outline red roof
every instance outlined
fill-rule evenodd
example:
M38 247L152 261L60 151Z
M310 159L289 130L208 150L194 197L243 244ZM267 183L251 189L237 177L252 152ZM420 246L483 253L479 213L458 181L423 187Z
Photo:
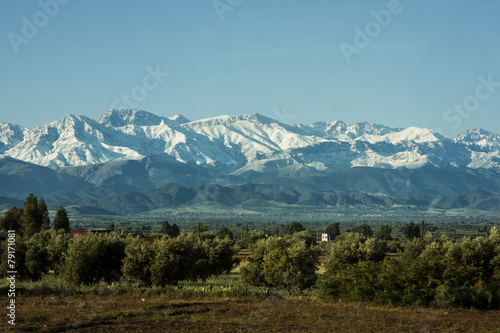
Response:
M70 233L73 236L79 235L83 236L87 236L89 234L89 230L71 230Z

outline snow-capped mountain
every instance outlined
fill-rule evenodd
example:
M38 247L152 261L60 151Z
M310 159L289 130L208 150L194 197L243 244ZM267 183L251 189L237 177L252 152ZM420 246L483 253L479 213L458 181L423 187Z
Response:
M145 111L111 109L96 120L82 116L68 115L57 121L30 129L6 123L0 123L0 154L23 161L53 168L63 168L92 165L117 160L139 160L148 156L167 155L184 164L214 167L228 174L240 175L249 172L277 172L281 174L293 173L299 171L320 172L343 169L359 166L387 169L406 168L415 169L428 166L439 168L482 168L500 172L500 136L480 129L473 129L452 139L445 138L432 130L412 127L406 129L389 127L366 122L348 125L340 121L315 123L310 125L288 125L259 114L236 116L224 116L194 121L190 121L183 116L161 117Z
M20 126L7 123L0 123L0 154L1 154L15 146L24 140L25 134L28 130Z

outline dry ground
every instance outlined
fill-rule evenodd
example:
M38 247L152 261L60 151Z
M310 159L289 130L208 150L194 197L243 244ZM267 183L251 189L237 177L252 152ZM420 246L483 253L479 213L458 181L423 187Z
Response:
M133 294L109 295L36 295L18 296L17 301L16 326L14 331L35 332L163 332L500 332L500 311L456 310L429 310L399 309L366 305L334 303L317 300L286 300L270 297L240 299L235 297L193 295L179 299L173 294L155 294L138 292ZM10 330L4 316L0 329Z

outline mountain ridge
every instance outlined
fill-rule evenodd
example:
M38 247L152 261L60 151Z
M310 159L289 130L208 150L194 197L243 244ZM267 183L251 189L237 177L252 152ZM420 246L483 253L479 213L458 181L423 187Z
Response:
M473 209L491 211L500 208L500 135L476 128L467 131L451 139L429 129L413 127L397 128L366 122L349 125L341 121L321 122L310 124L285 124L257 113L237 116L221 116L191 121L180 115L162 117L146 111L110 109L96 120L80 115L67 115L56 121L30 129L0 122L0 196L20 201L30 192L42 196L54 207L60 204L70 205L74 212L91 212L93 206L97 212L115 214L132 214L172 207L216 206L220 209L229 209L232 203L241 208L278 205L329 207L392 210L398 207L426 209L435 203L438 209ZM168 195L160 189L175 183Z
M0 153L23 161L53 168L64 168L104 163L119 159L139 159L152 155L166 154L183 163L192 163L210 166L225 165L237 174L250 169L261 170L264 158L271 162L279 158L283 165L293 160L294 152L298 152L307 147L339 147L331 154L342 162L329 163L330 158L309 161L309 168L334 168L338 165L367 166L382 168L419 168L423 166L485 168L500 171L500 135L477 129L468 130L452 139L446 138L431 130L414 127L404 129L364 122L348 125L340 121L314 123L310 125L296 124L289 125L256 113L251 115L223 116L191 121L182 116L163 117L141 110L122 110L110 109L96 120L77 115L68 115L56 121L30 129L6 123L0 123ZM350 154L338 155L347 144ZM330 151L325 151L322 155L326 157Z

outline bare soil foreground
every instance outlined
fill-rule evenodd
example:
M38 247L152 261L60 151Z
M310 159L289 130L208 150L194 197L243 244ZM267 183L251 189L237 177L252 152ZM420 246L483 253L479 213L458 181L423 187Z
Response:
M236 297L229 295L206 296L195 294L189 296L172 293L157 293L143 292L106 295L85 294L73 295L28 295L16 298L16 326L7 325L3 319L2 330L28 332L195 332L500 332L500 311L424 309L409 309L380 307L358 304L347 304L317 300L287 300L277 297Z

